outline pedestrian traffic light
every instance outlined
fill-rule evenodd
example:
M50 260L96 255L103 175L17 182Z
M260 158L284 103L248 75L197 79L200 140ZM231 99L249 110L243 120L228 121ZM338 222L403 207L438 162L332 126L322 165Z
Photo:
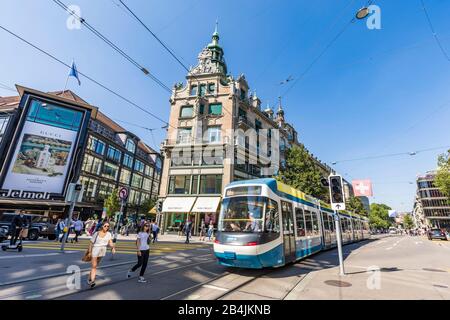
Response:
M343 186L342 177L338 175L334 175L329 177L330 197L330 201L333 207L333 209L338 210L345 210L345 202Z

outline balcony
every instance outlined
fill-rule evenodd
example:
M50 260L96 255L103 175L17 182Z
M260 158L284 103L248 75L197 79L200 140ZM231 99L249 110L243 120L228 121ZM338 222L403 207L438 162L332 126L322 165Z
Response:
M238 127L244 130L250 129L253 128L253 129L255 128L253 124L249 121L248 122L247 117L243 116L239 116L238 123Z

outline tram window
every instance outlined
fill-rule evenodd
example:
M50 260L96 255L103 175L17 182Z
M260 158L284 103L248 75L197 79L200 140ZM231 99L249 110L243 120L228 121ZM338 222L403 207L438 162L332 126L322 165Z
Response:
M312 236L313 234L313 228L312 221L311 212L307 210L304 211L305 221L305 226L306 236Z
M323 221L324 230L329 231L330 231L329 223L327 214L325 212L321 212L322 221Z
M283 222L282 220L283 226L283 230L286 231L287 231L293 234L293 223L292 218L293 220L292 212L293 214L292 208L292 204L284 201L281 201L281 206L283 214Z
M319 223L317 215L315 212L312 212L312 219L313 235L315 236L320 235L319 227Z
M306 235L305 228L304 214L302 209L296 208L295 210L296 218L297 236L299 237L303 237Z
M333 217L330 215L328 215L328 219L331 233L332 232L334 232L335 226Z
M269 200L269 202L266 209L265 218L265 232L278 233L280 232L279 223L279 215L278 204L277 202L273 200Z

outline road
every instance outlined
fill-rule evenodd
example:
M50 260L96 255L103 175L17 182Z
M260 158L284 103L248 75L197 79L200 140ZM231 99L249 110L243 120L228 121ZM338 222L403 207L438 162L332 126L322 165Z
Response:
M48 244L35 243L35 249L27 249L27 255L13 257L0 254L0 263L3 274L0 289L0 299L64 299L77 300L104 299L207 300L254 299L258 300L327 299L450 299L450 243L443 241L429 241L421 237L397 236L388 236L345 246L343 251L347 276L338 277L337 253L335 249L320 253L300 262L277 269L253 270L232 269L218 265L212 253L212 246L205 244L160 243L152 247L153 252L146 275L149 282L145 284L137 283L137 277L126 279L126 272L135 261L134 253L126 249L133 243L124 243L112 261L107 257L103 262L96 289L88 289L86 283L88 265L78 263L83 251L69 246L69 252L61 258L61 254L42 257L36 255L53 253L45 248ZM81 267L81 288L68 288L66 284L68 279L65 269L72 262ZM7 284L6 277L11 283L28 277L29 281ZM33 276L37 277L36 267L40 268L39 273L44 277L33 280ZM4 261L10 265L3 269Z

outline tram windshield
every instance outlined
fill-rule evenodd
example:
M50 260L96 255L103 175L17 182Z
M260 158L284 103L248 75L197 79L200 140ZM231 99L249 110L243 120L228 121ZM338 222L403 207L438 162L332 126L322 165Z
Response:
M274 229L278 227L278 212L277 203L265 197L257 196L238 196L240 197L225 198L223 201L219 220L218 231L235 232L272 232L276 232ZM266 223L263 222L265 218Z

